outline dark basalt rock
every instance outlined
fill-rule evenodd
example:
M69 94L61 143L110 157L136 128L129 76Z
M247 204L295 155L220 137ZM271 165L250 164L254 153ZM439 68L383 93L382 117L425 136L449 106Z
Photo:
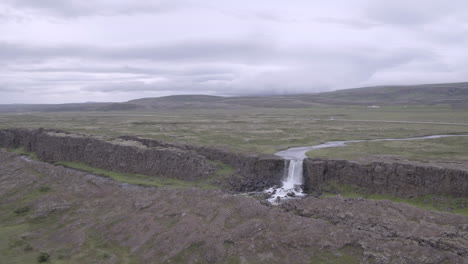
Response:
M354 162L343 160L330 160L306 159L304 162L304 177L306 188L309 192L320 192L323 182L332 181L342 184L348 184L365 188L372 193L386 194L394 196L407 198L428 195L449 195L459 197L468 197L468 171L417 165L409 164L380 162L362 163Z
M260 191L273 185L280 184L284 169L284 160L275 156L266 156L244 155L211 148L183 145L171 144L160 141L129 136L120 137L115 139L68 133L63 131L39 129L6 129L0 131L0 147L11 148L23 147L28 151L36 153L41 160L49 162L67 161L72 162L81 162L94 167L121 172L135 173L188 180L196 180L211 177L216 172L216 167L210 163L211 160L220 161L232 166L237 171L225 178L217 180L225 189L244 192L253 191Z
M34 129L0 129L0 147L11 148L23 147L28 151L36 153L40 159L50 162L65 161L86 163L91 166L121 172L135 173L188 180L206 179L215 175L216 167L209 161L219 161L231 166L236 170L230 175L215 180L226 190L242 192L262 191L272 186L280 185L289 162L273 155L246 155L215 148L166 143L161 141L128 136L117 138L105 138L74 134L56 130ZM324 182L331 181L363 187L371 192L402 197L413 197L425 195L449 195L459 197L468 197L468 171L399 163L374 162L365 164L343 160L329 160L307 159L304 162L304 191L313 194L321 194Z

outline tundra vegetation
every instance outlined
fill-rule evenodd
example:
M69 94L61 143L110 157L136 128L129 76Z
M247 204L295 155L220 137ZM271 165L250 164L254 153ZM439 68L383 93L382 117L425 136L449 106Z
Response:
M468 134L468 109L439 106L383 106L378 109L371 109L365 106L324 106L322 107L292 109L256 108L248 107L244 109L161 109L150 112L131 111L123 112L53 112L49 113L39 112L0 115L0 128L51 128L87 134L112 136L133 135L172 142L206 146L214 146L247 153L262 153L271 154L290 147L314 145L329 141L340 140L413 137L440 134ZM454 153L449 159L463 159L466 155L463 146L467 139L461 138L437 140L441 143L425 150L433 156L437 156L437 148L443 146L445 153ZM356 147L356 156L366 155L369 151L376 155L392 154L387 147L380 150L376 148ZM408 157L420 156L419 140L410 143L414 148L406 147L404 155ZM408 143L390 142L388 146ZM387 145L387 143L375 143L375 146ZM327 150L339 153L342 149ZM403 121L394 123L389 121Z
M36 162L38 156L19 147L8 151L31 157L31 161L21 159L11 153L2 153L2 184L0 188L0 262L15 263L139 263L155 256L162 263L204 263L208 259L223 263L278 263L287 258L302 257L312 263L359 263L364 257L406 263L409 253L446 254L434 263L444 263L452 257L466 257L466 237L446 238L441 235L454 236L466 234L467 198L430 196L403 198L374 194L355 186L327 183L321 196L271 209L261 205L251 197L227 195L217 190L216 179L231 175L235 168L218 161L210 161L217 169L213 178L197 182L105 170L76 162L58 161L53 165ZM243 98L242 107L160 107L149 109L131 102L107 105L99 111L67 112L21 112L0 114L0 128L48 128L83 134L113 137L132 135L174 143L216 147L246 154L271 154L290 147L317 145L329 141L362 139L401 138L443 134L468 134L468 110L462 102L455 106L443 103L419 104L412 102L393 104L385 102L374 108L365 102L351 104L334 99L333 95L324 94L321 98L330 104L323 104L317 101L290 108L291 103L274 108L283 98L258 106L256 99ZM367 161L377 159L411 162L465 169L468 159L468 136L427 140L353 143L346 147L316 150L308 153L308 157ZM259 254L238 256L246 252L255 239ZM394 242L402 251L395 257L386 247ZM355 243L374 234L366 247ZM427 240L426 229L441 234ZM396 232L400 230L418 230L422 224L421 233ZM317 237L317 241L310 240L309 233ZM347 238L351 234L357 234L358 239ZM424 245L439 245L425 250ZM300 97L288 98L295 103ZM407 95L394 98L403 101ZM371 247L382 244L382 250ZM418 247L413 253L408 247ZM426 94L414 93L418 98ZM220 98L204 98L209 101ZM378 230L390 230L388 234ZM360 238L360 232L368 232ZM271 254L271 246L277 249ZM325 208L334 208L332 213ZM135 240L137 234L142 240Z

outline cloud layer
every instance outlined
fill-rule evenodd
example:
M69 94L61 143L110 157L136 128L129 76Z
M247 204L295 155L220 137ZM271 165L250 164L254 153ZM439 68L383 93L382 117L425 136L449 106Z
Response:
M57 103L87 101L124 101L141 97L180 94L248 95L316 92L370 85L466 81L468 74L468 55L465 50L468 45L468 5L466 1L456 0L450 2L435 0L431 1L375 0L359 0L355 1L333 0L318 4L303 0L287 3L278 0L236 1L219 0L215 1L188 0L154 1L106 0L87 1L69 0L4 0L0 5L0 103Z

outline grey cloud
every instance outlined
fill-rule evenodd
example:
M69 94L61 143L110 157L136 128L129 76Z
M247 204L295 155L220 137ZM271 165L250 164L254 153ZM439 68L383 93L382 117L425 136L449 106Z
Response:
M375 62L394 65L403 60L427 56L423 51L412 49L403 50L399 49L394 50L361 46L353 47L354 45L326 46L297 47L289 49L281 49L263 42L247 41L232 42L215 40L216 41L197 42L175 43L173 45L136 47L111 47L105 48L101 47L81 46L43 47L0 43L0 58L9 60L42 61L61 58L116 61L141 60L155 62L168 62L175 64L195 62L199 64L209 63L240 64L257 64L280 63L285 64L290 63L294 64L300 61L306 63L315 63L320 60L341 62L346 61L363 63ZM143 73L158 73L147 69L123 67L119 69L107 69L109 71ZM104 69L89 68L85 71L107 71ZM73 70L66 68L58 71ZM164 69L159 71L164 73Z
M101 67L83 66L81 67L35 67L15 68L16 71L27 72L52 73L71 73L69 72L76 73L118 73L139 74L148 74L163 73L168 72L161 69L156 69L124 66L120 67Z
M184 6L188 5L188 2L183 0L176 0L138 1L110 1L96 0L92 1L70 0L6 0L6 3L13 7L37 12L49 15L60 16L65 18L98 15L129 15L141 13L157 13L173 11Z
M139 81L131 81L129 82L107 82L107 83L91 85L83 87L81 90L85 91L98 92L104 92L102 93L111 92L124 92L147 91L154 91L163 90L165 89L156 84L150 84ZM166 89L169 89L167 86ZM172 86L170 89L173 89Z
M60 50L22 47L30 52L22 52L23 55L35 57L34 51L39 53L36 57L44 56L69 56L94 61L96 57L100 60L106 59L110 61L120 60L124 61L139 58L149 59L164 58L167 66L145 67L117 66L53 67L37 67L32 68L16 66L12 71L29 73L48 74L39 76L27 76L32 82L55 86L68 84L82 86L84 91L93 92L126 92L184 91L192 93L207 91L218 94L257 94L294 92L294 93L324 90L330 87L342 86L350 82L356 83L369 78L378 71L414 61L431 60L433 54L416 50L386 49L363 47L337 50L333 47L319 47L297 48L293 50L264 47L259 54L243 48L248 46L261 47L257 44L241 44L225 45L231 49L216 49L213 55L208 47L215 47L219 40L189 52L197 53L195 57L177 54L176 49L190 49L192 46L173 46L174 59L171 54L152 54L136 56L130 56L133 52L128 53L112 51L112 54L119 54L123 56L111 56L94 51L69 52L79 48L73 47ZM283 67L276 69L261 69L266 60ZM211 58L205 66L201 58ZM190 66L186 64L194 61L198 64ZM155 78L164 80L157 82L150 80ZM110 74L109 76L96 75L97 73ZM250 64L253 60L259 64ZM125 77L120 74L130 74ZM142 78L150 81L141 81Z
M195 82L203 83L212 82L217 82L221 81L223 82L228 81L232 81L236 79L236 78L235 74L227 73L229 74L209 74L197 76L196 76L191 79Z
M379 23L362 20L347 18L325 17L316 17L318 18L313 18L312 21L319 23L339 25L357 29L367 29L382 25Z
M29 66L17 67L10 69L18 72L43 73L98 73L96 74L105 73L125 74L144 75L152 75L156 74L165 75L181 75L185 76L209 74L218 75L226 74L233 70L232 68L225 65L214 65L210 66L202 65L182 66L174 67L164 66L153 67L117 66L84 66L74 66L72 67L68 66L64 67L36 66L31 67Z
M98 58L112 60L136 59L141 60L180 61L188 61L192 60L203 61L214 61L218 60L231 61L241 61L252 62L260 60L268 60L269 56L276 51L271 45L259 42L214 40L212 41L195 41L179 43L174 43L170 45L138 46L129 47L124 46L118 47L84 46L27 46L23 44L0 43L0 58L14 60L31 60L55 58L85 58L94 59Z
M0 92L22 92L23 90L19 87L17 87L8 83L0 83Z
M16 92L16 100L20 100L22 94L32 102L36 98L31 93L47 92L55 102L74 100L121 100L147 95L165 95L173 93L204 93L224 95L271 94L310 92L389 83L412 83L423 80L456 81L466 75L465 49L468 44L468 5L465 0L454 0L450 2L435 0L428 4L427 0L358 0L351 2L343 0L332 0L319 4L308 1L298 1L291 5L279 0L262 2L182 0L158 1L102 0L92 1L70 0L7 0L0 2L0 30L2 37L0 44L0 100L5 100L3 94ZM25 18L21 23L16 23L14 16ZM43 95L41 100L48 101L47 96ZM74 97L64 95L73 92Z
M466 12L468 8L465 0L453 0L449 2L442 0L432 0L429 2L425 0L414 0L410 1L402 0L393 0L391 1L370 1L364 12L372 20L387 24L405 26L421 25L434 23L443 18L450 16L459 15L463 16L467 14L465 12L459 13L462 9Z

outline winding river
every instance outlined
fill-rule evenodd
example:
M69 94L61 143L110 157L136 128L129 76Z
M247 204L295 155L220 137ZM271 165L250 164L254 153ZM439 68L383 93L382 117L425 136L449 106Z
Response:
M451 137L466 137L467 135L431 135L433 136L416 137L396 139L395 138L385 139L358 140L340 141L332 141L313 146L299 147L291 148L274 154L281 157L290 162L281 187L275 189L271 188L264 191L272 195L269 201L273 203L286 199L289 199L293 197L301 197L306 195L303 191L301 187L303 183L303 160L307 158L306 153L312 150L325 148L342 147L346 146L349 143L368 142L389 141L405 141L442 138Z

